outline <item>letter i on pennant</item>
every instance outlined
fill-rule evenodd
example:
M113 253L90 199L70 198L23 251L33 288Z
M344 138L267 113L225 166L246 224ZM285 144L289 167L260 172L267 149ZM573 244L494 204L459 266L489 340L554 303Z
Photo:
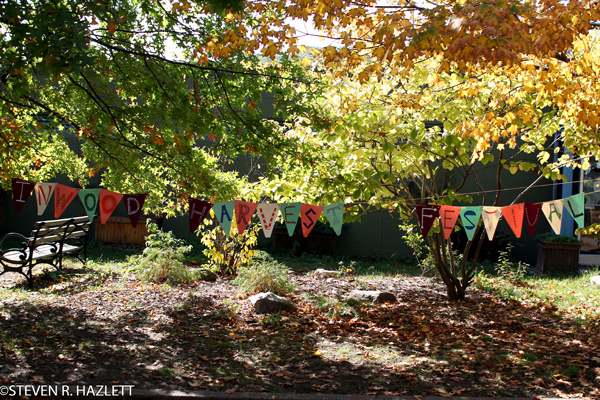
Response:
M27 200L30 196L32 192L36 185L36 183L34 182L13 178L12 181L13 201L16 212L19 213Z

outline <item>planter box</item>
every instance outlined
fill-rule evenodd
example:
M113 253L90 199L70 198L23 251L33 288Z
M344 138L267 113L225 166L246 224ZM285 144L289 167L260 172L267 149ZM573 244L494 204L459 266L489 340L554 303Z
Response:
M327 235L315 232L311 232L306 238L295 234L290 237L286 228L280 229L276 228L273 232L273 244L288 249L293 249L294 243L299 242L297 249L298 255L302 254L303 252L322 255L329 255L335 253L337 246L337 235Z
M544 273L576 274L578 272L579 258L581 243L544 242L538 241L537 265L536 267L539 272Z
M142 246L145 244L145 238L148 234L146 223L148 219L152 222L156 222L154 218L140 218L135 229L131 224L129 217L109 217L106 223L102 225L97 219L95 226L95 239L102 243L121 244L126 244Z

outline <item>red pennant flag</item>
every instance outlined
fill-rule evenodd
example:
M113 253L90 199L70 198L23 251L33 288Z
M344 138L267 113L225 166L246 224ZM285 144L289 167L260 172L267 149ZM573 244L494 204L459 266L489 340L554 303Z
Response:
M201 223L209 212L212 207L212 204L207 202L192 198L189 198L189 224L190 234L196 231Z
M124 194L123 197L123 201L125 205L127 213L130 219L131 225L135 228L142 212L143 207L147 194Z
M416 203L415 207L421 228L422 232L424 238L426 238L431 227L436 218L438 217L441 206L439 205L417 204Z
M122 198L124 194L113 192L105 189L101 189L100 196L99 195L101 224L105 224L108 219L118 205Z
M301 206L301 219L303 234L306 238L314 227L319 217L325 208L320 206L315 206L303 203Z
M460 211L461 207L459 206L450 206L442 205L439 211L440 218L444 234L445 239L449 238L456 224L457 220L460 215Z
M523 223L523 219L524 213L525 208L523 203L513 204L513 205L502 208L502 213L512 230L515 234L517 238L521 237Z
M533 236L534 233L542 212L542 203L532 203L524 202L524 214L525 220L527 224L529 236Z
M36 182L34 182L13 178L12 181L13 200L15 211L19 213L27 200L30 196L32 192L36 185Z
M55 202L55 218L59 218L71 202L78 194L79 190L61 184L57 184L55 190L54 198Z
M235 204L234 209L236 217L238 232L241 234L245 230L251 219L257 207L256 203L247 202L235 200Z

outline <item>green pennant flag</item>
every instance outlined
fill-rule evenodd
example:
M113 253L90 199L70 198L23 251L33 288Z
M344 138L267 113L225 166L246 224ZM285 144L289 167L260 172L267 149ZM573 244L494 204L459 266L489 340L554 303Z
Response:
M577 223L580 228L584 228L584 210L585 194L581 193L576 195L566 198L564 202L564 206L574 219Z
M324 207L324 213L331 226L339 237L340 233L341 234L343 222L344 204L345 202L341 201L336 203L331 204Z
M297 222L301 209L302 203L285 203L280 206L280 211L283 216L285 224L287 228L289 236L293 236L293 235Z
M481 216L481 207L461 207L460 214L461 220L463 225L469 241L472 240L480 218Z
M92 222L96 213L99 197L101 189L81 189L78 194L90 221Z
M231 226L233 218L233 214L235 205L235 201L229 201L225 202L219 202L214 204L212 208L215 215L220 224L228 237L230 234Z

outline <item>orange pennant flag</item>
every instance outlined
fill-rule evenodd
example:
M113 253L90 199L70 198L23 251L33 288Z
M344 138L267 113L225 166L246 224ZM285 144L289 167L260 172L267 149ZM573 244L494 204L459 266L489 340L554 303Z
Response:
M101 224L105 224L110 216L116 208L124 195L119 193L114 192L104 189L102 189L99 196Z
M257 207L256 203L235 200L235 212L237 225L238 229L238 233L241 234L245 230L249 223Z
M307 237L312 229L313 229L319 217L323 211L325 207L311 205L303 203L301 207L301 219L303 234L304 237Z
M461 206L449 206L443 205L440 209L439 214L444 234L445 239L449 238L456 224L458 218L460 214Z
M54 198L55 202L55 218L59 218L71 202L78 194L79 190L61 184L57 184L55 190Z
M516 204L502 208L502 214L518 239L521 237L523 223L524 209L524 203L520 203Z

